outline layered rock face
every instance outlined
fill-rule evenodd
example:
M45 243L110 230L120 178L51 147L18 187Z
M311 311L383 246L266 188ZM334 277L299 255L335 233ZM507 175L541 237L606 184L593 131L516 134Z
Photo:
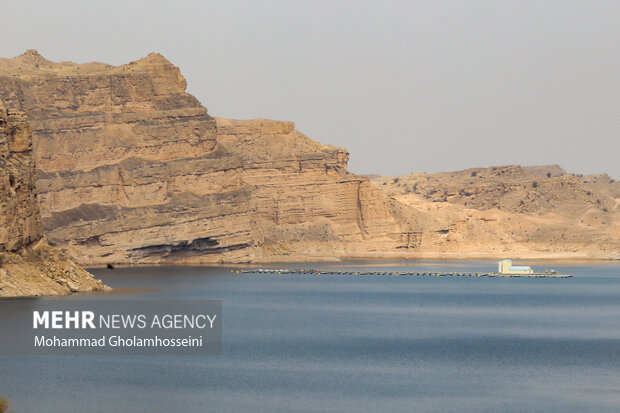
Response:
M314 257L322 255L338 256L357 255L363 256L373 252L383 252L409 247L406 224L396 218L390 200L370 184L367 179L347 172L348 153L344 149L315 142L295 129L294 123L260 119L246 121L217 118L218 141L233 153L244 159L243 179L256 187L255 193L260 224L264 232L266 253L272 257L298 259L303 255Z
M97 63L83 64L50 62L31 50L14 59L0 59L0 94L6 102L26 112L33 121L36 160L39 171L37 179L43 226L48 237L69 246L84 263L95 264L114 262L142 263L244 261L254 258L255 246L261 242L261 232L253 222L255 207L252 200L252 189L241 178L242 160L216 143L216 122L195 98L185 92L186 84L178 69L158 54L118 67Z
M607 176L579 177L569 175L557 165L525 168L517 166L472 169L460 172L367 179L347 172L348 153L342 148L316 143L295 129L294 123L259 119L244 121L211 117L196 99L185 92L186 83L179 70L157 53L118 68L100 63L49 62L33 50L13 59L0 59L0 97L31 117L42 225L47 236L77 254L83 263L191 263L304 260L373 256L444 257L617 257L620 253L620 187ZM38 216L24 211L20 219L8 222L0 242L17 246L37 240ZM5 116L13 121L16 146L28 130L17 112ZM26 192L5 202L5 208L17 208ZM9 179L6 187L19 188Z
M236 121L212 118L196 99L185 92L186 84L178 69L158 54L153 54L136 62L117 67L98 63L82 64L50 62L32 50L14 59L0 59L0 95L32 117L38 168L37 185L39 191L43 226L48 237L72 248L84 263L168 263L299 259L303 256L315 257L351 255L409 247L405 226L394 217L390 200L370 185L368 180L345 172L348 155L343 149L318 144L295 130L293 123L262 120Z
M48 245L42 238L39 209L35 188L35 165L32 153L32 138L30 124L24 113L16 110L6 110L0 100L0 296L19 296L64 294L80 291L101 290L105 288L100 281L93 279L91 275L79 267L62 252Z
M556 165L533 167L509 166L471 169L463 171L431 174L417 173L404 176L375 178L372 182L388 194L417 211L416 219L422 232L421 244L418 251L420 255L461 257L486 256L610 258L620 258L620 184L605 175L580 177L568 174Z

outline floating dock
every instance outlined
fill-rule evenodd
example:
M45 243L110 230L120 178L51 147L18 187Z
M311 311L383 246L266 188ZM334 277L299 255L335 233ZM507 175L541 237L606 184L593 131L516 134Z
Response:
M269 269L260 268L256 269L230 270L237 274L260 274L283 275L344 275L367 276L438 276L485 277L508 277L531 278L570 278L574 275L562 274L558 274L554 272L550 272L523 274L504 274L496 272L464 272L460 271L454 272L444 272L426 271L422 272L416 271L413 272L409 271L398 272L390 271L364 271L340 270L336 271L332 270L296 269Z

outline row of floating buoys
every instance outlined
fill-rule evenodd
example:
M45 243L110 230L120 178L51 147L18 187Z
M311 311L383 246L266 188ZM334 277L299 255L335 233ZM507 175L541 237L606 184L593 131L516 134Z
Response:
M372 275L405 276L465 276L488 277L522 277L519 275L506 275L493 272L483 272L479 273L473 272L447 272L443 273L437 272L399 272L377 271L368 272L352 271L320 271L309 269L261 269L231 270L231 273L240 274L269 274L318 275L345 275L368 276ZM563 278L574 277L571 275L562 275L532 274L523 277L552 277Z
M447 276L475 276L479 277L484 276L495 276L491 273L459 272L400 272L378 271L363 272L359 271L344 271L340 270L336 271L321 271L310 269L261 269L231 270L231 273L240 274L275 274L280 275L284 274L303 275L344 275L367 276L375 275L392 276Z

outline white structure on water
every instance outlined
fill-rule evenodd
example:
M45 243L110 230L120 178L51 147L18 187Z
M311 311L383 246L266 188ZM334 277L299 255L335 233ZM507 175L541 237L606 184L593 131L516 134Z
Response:
M498 262L498 274L514 274L521 275L532 274L533 272L532 268L528 266L512 266L512 260L506 259Z

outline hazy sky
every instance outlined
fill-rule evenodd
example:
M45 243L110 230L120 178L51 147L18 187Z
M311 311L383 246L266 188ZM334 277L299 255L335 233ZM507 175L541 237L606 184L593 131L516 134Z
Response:
M521 0L415 1L275 1L65 0L44 1L2 0L0 7L0 56L13 57L32 47L50 60L97 61L120 65L155 51L160 52L181 69L192 92L215 116L237 118L263 117L295 121L298 129L317 141L346 147L351 153L350 170L359 173L401 174L416 171L436 171L505 164L528 165L558 163L573 173L606 173L620 179L620 1Z

